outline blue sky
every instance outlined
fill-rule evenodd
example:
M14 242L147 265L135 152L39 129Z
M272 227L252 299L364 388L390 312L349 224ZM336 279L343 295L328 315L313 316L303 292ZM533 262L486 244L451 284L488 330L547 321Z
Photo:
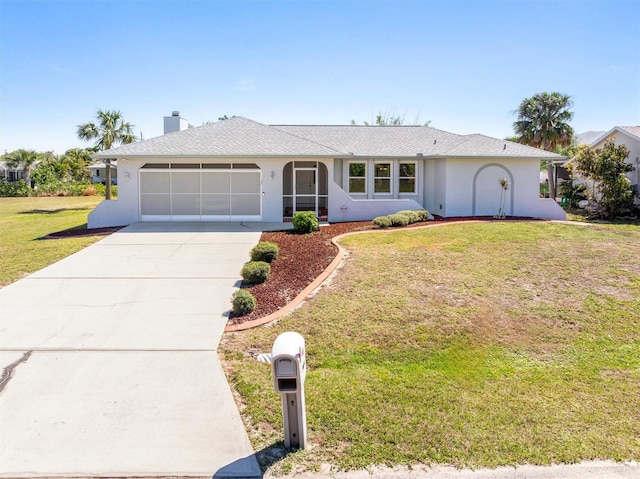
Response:
M162 134L163 117L178 109L195 127L224 115L238 115L269 124L341 124L372 119L378 111L406 117L407 122L431 120L433 127L461 134L477 132L501 138L512 134L513 112L523 99L541 91L557 91L571 95L575 101L573 126L577 132L640 124L640 0L432 1L375 0L277 1L181 1L0 0L0 153L20 148L63 152L69 148L90 145L75 138L76 126L92 119L98 109L117 109L147 138Z

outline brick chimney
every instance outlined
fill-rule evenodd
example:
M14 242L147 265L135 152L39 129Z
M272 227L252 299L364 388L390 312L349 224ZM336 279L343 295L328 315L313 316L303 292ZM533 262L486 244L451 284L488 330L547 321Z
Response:
M171 116L164 116L164 134L185 130L188 128L188 121L180 117L180 111L173 111Z

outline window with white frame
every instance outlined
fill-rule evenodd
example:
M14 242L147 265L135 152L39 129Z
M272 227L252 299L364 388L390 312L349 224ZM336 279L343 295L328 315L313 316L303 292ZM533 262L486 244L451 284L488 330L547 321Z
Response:
M399 193L416 193L416 166L417 166L415 162L399 162Z
M374 165L374 193L391 193L391 163L387 162L376 162Z
M349 193L366 193L366 162L349 162L349 177L348 181Z

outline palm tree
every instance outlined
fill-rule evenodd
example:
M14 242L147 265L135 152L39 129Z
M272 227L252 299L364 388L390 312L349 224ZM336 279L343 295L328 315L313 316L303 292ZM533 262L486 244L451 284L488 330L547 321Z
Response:
M67 150L62 156L61 160L65 165L71 178L75 181L87 181L91 179L91 174L87 167L91 162L91 155L94 151L90 149L73 148Z
M114 144L126 144L135 142L136 138L133 132L133 125L127 122L125 122L120 111L112 110L104 110L98 109L96 116L98 123L92 121L78 126L77 134L80 139L86 141L95 140L95 146L102 151L111 149ZM111 199L111 178L110 159L105 159L106 168L105 195L107 200Z
M563 147L569 146L573 139L574 133L573 128L567 123L573 118L573 112L568 111L574 106L570 96L556 92L543 92L523 100L515 113L519 116L513 124L513 128L517 138L520 143L554 152L558 146ZM550 197L555 198L556 192L552 163L549 159L546 164L549 181Z
M33 150L18 149L2 156L8 167L13 168L22 168L23 172L23 177L27 185L31 186L31 172L35 167L38 162L42 159L42 155Z

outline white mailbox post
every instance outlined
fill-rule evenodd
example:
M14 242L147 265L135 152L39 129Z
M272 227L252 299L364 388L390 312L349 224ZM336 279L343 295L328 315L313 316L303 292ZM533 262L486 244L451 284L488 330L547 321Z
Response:
M304 384L306 373L306 355L304 338L296 332L286 332L279 335L274 342L271 355L271 361L275 392L281 394L282 401L284 430L284 437L285 447L305 449L306 440L306 418Z

